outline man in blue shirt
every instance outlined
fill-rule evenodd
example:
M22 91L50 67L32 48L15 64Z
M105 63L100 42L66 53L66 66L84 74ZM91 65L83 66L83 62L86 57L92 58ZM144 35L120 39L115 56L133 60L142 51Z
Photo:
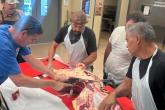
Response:
M22 16L24 15L23 11L22 11L18 9L17 10L17 5L19 5L19 1L17 0L1 0L2 8L0 11L0 25L6 24L10 25L14 25L17 20ZM17 61L20 63L25 62L25 61L19 53L18 53L17 57Z
M30 51L26 46L36 41L43 32L41 25L34 17L30 16L25 16L18 20L13 26L9 25L1 25L0 28L0 53L1 51L0 58L0 84L2 84L8 77L18 86L23 86L35 88L39 88L47 86L49 86L53 87L58 90L58 89L62 89L65 86L70 86L70 85L57 81L58 80L64 80L58 76L51 70L46 67L42 62L38 60L33 57ZM31 66L43 73L45 73L47 74L55 80L40 80L28 77L22 74L18 63L16 59L16 57L18 50L19 52L28 63L30 63Z

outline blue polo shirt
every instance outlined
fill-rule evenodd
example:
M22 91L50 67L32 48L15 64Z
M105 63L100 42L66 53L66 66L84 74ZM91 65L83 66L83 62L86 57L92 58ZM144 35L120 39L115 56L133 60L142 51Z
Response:
M0 25L0 84L4 82L10 75L20 74L21 72L20 67L19 69L19 65L16 59L16 56L19 50L19 54L23 55L24 56L31 54L30 50L26 47L22 47L17 44L16 43L13 39L9 31L8 30L10 26L11 25Z

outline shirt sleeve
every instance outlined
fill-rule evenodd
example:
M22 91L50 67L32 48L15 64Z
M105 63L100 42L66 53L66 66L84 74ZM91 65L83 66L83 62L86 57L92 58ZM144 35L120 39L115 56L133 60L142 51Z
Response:
M66 35L67 34L68 26L64 27L62 27L58 32L55 38L54 39L55 42L59 43L63 42Z
M128 78L132 79L132 72L133 64L136 58L134 57L133 57L129 66L128 71L126 75Z
M90 29L87 35L88 39L89 38L87 42L87 53L89 54L93 52L97 51L96 40L96 38L94 32L91 30ZM88 35L89 35L89 36L88 37Z
M112 45L113 44L117 41L118 37L117 33L118 35L118 29L119 31L118 27L114 29L109 39L109 43L110 41Z
M26 47L22 47L21 49L20 47L19 53L20 55L25 56L31 54L30 48Z
M119 42L119 39L123 39L120 37L123 37L125 34L125 27L124 26L120 26L116 28L115 28L112 33L109 39L109 43L110 41L112 45L116 43L117 42Z

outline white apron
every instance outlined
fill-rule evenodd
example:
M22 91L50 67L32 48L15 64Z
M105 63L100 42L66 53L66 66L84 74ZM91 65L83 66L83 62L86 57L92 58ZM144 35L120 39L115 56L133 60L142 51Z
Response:
M139 71L140 59L138 58L137 57L133 65L132 72L132 98L134 102L135 106L135 109L138 110L157 110L157 108L152 95L149 85L149 71L152 65L153 60L152 62L154 56L155 56L157 52L157 48L154 53L149 62L149 64L145 75L141 80L140 77L140 73Z
M10 110L68 110L68 108L67 107L59 97L52 94L42 89L38 88L33 88L21 87L17 87L14 83L9 77L5 82L2 83L0 87L0 91L1 91L8 106ZM12 99L12 93L16 92L19 88L19 93L20 93L17 99L15 100Z
M69 34L72 28L73 27L69 26L67 35L65 36L64 43L66 48L68 52L69 60L69 62L68 62L71 68L74 68L78 62L79 63L80 63L88 56L84 42L82 34L81 35L79 41L75 42L77 43L71 44L71 42L69 38Z

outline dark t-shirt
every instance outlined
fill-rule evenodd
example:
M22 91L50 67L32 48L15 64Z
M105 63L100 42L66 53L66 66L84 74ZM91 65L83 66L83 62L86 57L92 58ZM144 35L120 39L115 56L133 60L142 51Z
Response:
M85 46L86 48L86 52L87 50L88 56L91 52L95 52L97 49L96 44L96 40L95 35L93 31L87 27L85 27L85 29L83 33L82 33L84 41ZM65 26L67 27L62 27L59 31L55 38L54 39L55 42L59 43L64 42L64 39L68 32L68 27L70 26ZM78 36L74 35L72 31L70 31L69 36L69 38L72 44L76 43L80 38L80 36Z
M149 85L155 102L158 109L159 110L165 110L165 53L164 53L159 50L158 51L156 55L155 55L153 59L153 63L149 71L150 72L149 75ZM144 76L147 70L149 62L151 58L152 57L145 59L140 61L140 68L139 66L140 74L140 75L141 80ZM132 79L132 70L133 64L136 58L134 57L133 56L131 63L129 67L128 72L126 76Z

